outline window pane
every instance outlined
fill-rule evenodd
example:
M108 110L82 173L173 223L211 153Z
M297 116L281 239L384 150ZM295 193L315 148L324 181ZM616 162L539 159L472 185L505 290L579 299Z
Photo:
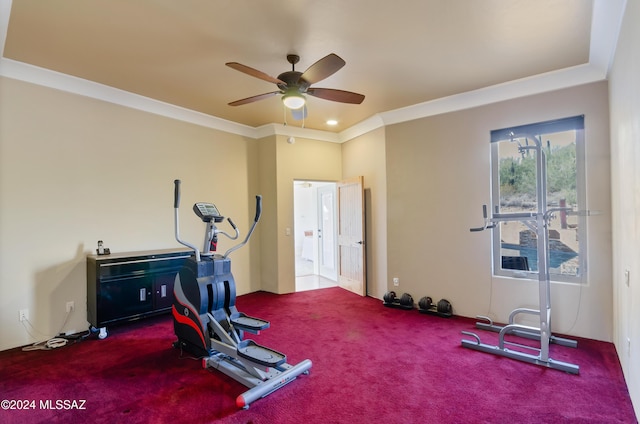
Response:
M549 209L568 207L577 212L578 208L576 148L576 130L545 135L543 139L547 147L547 204ZM549 235L550 272L556 274L579 275L579 259L580 247L578 241L578 216L561 211L556 213L550 224Z
M535 150L531 150L519 151L519 146L524 145L529 145L528 140L513 142L507 141L498 143L499 155L499 179L500 185L499 190L500 208L502 213L521 212L537 212L536 166L536 154Z
M536 150L527 148L535 143L532 137L517 137L504 139L505 129L492 133L494 169L494 205L503 214L524 212L536 213L539 192L536 186ZM520 127L516 134L530 133L531 129L544 129L550 132L534 133L541 142L546 162L546 193L542 193L546 200L547 209L562 208L570 208L574 211L579 211L578 162L577 144L582 141L582 119L568 131L566 123L573 124L570 120L553 122L553 126L542 124L535 124L530 127ZM499 222L494 233L498 256L495 261L495 268L498 274L510 275L515 270L523 270L537 272L537 237L535 229L520 221ZM581 247L579 239L581 221L577 215L562 210L554 213L549 225L549 273L556 276L576 277L580 275L580 261Z

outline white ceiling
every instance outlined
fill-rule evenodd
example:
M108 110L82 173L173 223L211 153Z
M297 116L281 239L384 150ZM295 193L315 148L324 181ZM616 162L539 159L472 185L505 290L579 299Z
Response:
M179 0L0 0L0 74L149 110L180 115L190 120L250 135L265 128L281 128L286 121L289 131L300 126L326 134L328 140L340 141L365 128L459 108L605 79L610 64L626 0ZM296 121L283 109L279 96L242 106L227 106L232 101L276 90L275 85L226 67L225 62L236 61L274 76L291 69L285 58L290 52L302 57L295 69L301 71L331 52L345 59L347 66L314 86L358 92L367 96L361 105L343 104L309 97L307 120ZM340 123L334 127L327 126L325 120L332 118Z

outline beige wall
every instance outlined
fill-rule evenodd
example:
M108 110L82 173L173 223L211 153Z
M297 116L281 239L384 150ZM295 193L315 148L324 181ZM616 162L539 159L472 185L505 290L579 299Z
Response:
M256 141L87 98L0 77L0 233L0 350L42 340L57 334L64 322L66 301L75 301L76 308L63 331L86 331L86 298L85 255L94 251L99 238L114 252L179 247L173 236L173 179L183 180L181 227L183 238L199 246L203 239L204 225L190 210L194 201L212 201L245 232L253 218L254 198L258 182ZM234 272L240 294L259 289L259 259L249 265L249 255L255 255L255 247L233 253ZM34 337L30 336L18 320L18 309L29 309ZM221 240L220 250L230 247L232 243Z
M367 253L368 263L369 295L381 298L384 293L386 273L386 206L384 160L384 129L378 129L341 145L297 137L294 143L288 143L286 136L270 136L259 141L261 190L277 201L265 205L265 221L262 227L261 262L262 290L278 293L289 293L295 291L295 257L293 187L294 180L324 181L339 181L344 178L363 175L366 198L372 209L367 211L368 247Z
M277 175L276 169L277 165L277 153L276 146L277 138L273 136L258 140L259 162L259 171L260 179L259 190L263 197L263 208L259 231L261 236L260 241L260 281L261 289L269 292L278 293L278 261L279 253L277 247L278 221L277 198L278 194Z
M286 136L275 136L277 204L277 219L275 223L275 238L266 244L263 242L263 248L277 251L277 290L271 290L278 293L290 293L295 291L295 254L293 184L294 180L331 181L339 181L342 177L342 164L341 145L337 144L297 137L294 144L288 144ZM265 285L264 290L269 290ZM275 285L269 284L269 288Z
M586 130L587 208L602 213L588 219L588 276L586 285L552 283L553 331L602 340L612 340L611 287L610 190L608 106L606 82L602 82L393 125L386 128L388 233L388 282L394 277L400 278L400 286L392 289L412 294L416 303L421 296L429 295L436 301L443 298L450 300L456 314L472 317L478 314L486 315L505 323L510 311L518 307L538 307L537 282L491 277L491 232L470 233L468 229L482 224L481 205L490 203L490 157L489 136L490 130L584 114Z
M637 416L640 417L640 328L640 100L640 57L637 52L640 41L640 29L637 24L640 19L640 1L628 1L610 80L610 98L612 169L613 247L614 340ZM625 270L629 272L629 285L626 284Z
M385 128L380 128L342 144L343 168L343 179L358 176L364 176L366 235L366 263L367 295L381 299L387 290L387 205L386 182L385 135Z

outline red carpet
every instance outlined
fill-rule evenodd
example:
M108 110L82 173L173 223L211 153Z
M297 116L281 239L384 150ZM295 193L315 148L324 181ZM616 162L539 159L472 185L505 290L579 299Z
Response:
M314 363L311 372L242 411L236 408L235 399L246 388L214 370L202 370L200 361L180 357L180 352L171 347L174 337L171 319L168 315L110 328L110 336L104 340L90 339L51 351L22 352L18 349L0 352L0 397L34 408L27 410L0 410L1 423L117 423L326 423L637 423L613 344L579 339L577 349L552 345L551 357L580 365L580 375L572 375L460 347L461 330L474 331L474 320L455 317L447 319L384 307L381 301L360 297L336 288L280 296L261 292L238 297L237 304L241 312L271 321L271 327L253 340L286 354L292 365L308 358ZM493 343L496 337L493 333L478 331L483 341Z

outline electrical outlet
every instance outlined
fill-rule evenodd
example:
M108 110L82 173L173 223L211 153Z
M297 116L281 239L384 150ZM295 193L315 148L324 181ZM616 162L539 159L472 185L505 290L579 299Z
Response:
M74 301L68 301L66 304L66 313L73 312L75 307L74 305Z
M19 311L19 321L27 321L29 318L29 313L28 309L22 309L20 310Z
M624 274L625 276L625 283L628 288L630 285L630 271L627 269Z
M398 285L399 287L399 278L395 277L393 279L393 285L397 287Z

